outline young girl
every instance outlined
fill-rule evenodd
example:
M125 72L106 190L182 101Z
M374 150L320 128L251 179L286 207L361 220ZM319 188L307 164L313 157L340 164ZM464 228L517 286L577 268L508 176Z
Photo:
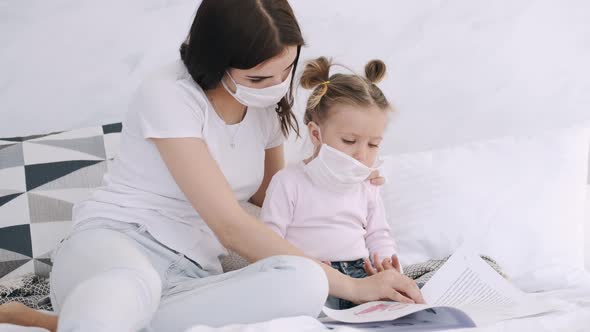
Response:
M385 64L379 60L373 60L365 66L366 77L350 74L328 74L332 63L323 56L307 64L301 79L302 86L313 91L308 101L304 119L314 146L314 154L309 158L278 172L270 183L261 213L263 221L280 235L310 256L330 264L340 272L355 278L362 278L375 273L374 265L378 271L386 269L400 270L394 242L390 234L390 229L385 219L383 204L377 187L366 181L379 165L377 158L391 107L381 90L376 85L385 75ZM352 302L343 299L329 298L328 306L344 309L354 306Z

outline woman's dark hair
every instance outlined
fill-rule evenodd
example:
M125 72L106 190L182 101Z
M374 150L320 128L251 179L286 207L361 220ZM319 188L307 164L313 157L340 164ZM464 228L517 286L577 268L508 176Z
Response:
M292 10L287 0L203 0L197 11L196 15L188 36L181 46L180 51L181 58L195 82L199 84L204 90L212 89L218 85L228 68L249 69L285 51L287 46L297 46L297 54L292 71L295 72L299 58L300 50L304 42L299 26ZM293 99L293 78L289 91L277 104L276 111L279 117L283 134L287 136L292 128L299 137L299 126L292 111Z

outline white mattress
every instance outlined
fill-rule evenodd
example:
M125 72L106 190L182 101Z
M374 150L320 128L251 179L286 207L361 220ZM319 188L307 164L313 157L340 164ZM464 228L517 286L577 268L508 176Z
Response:
M586 272L581 272L575 276L570 275L566 278L571 286L564 289L544 293L542 295L563 301L564 310L560 312L555 312L538 316L500 322L492 326L469 329L463 329L459 331L488 332L524 332L529 331L540 332L559 331L576 332L588 331L590 324L590 274ZM307 317L292 317L279 319L272 321L246 325L235 325L218 328L212 328L204 326L196 326L186 332L269 332L273 331L292 332L326 332L325 328L317 320ZM46 330L35 328L24 328L0 323L0 332L46 332ZM347 328L342 328L334 331L341 332L350 332L356 330Z
M585 272L580 274L574 285L565 289L549 292L545 292L544 296L558 299L564 302L564 311L545 314L540 316L504 321L485 328L464 329L460 331L492 332L501 331L507 332L528 331L533 331L537 332L546 331L565 331L569 332L582 331L588 331L590 327L590 274Z
M573 276L569 274L566 278L571 286L565 289L543 293L547 297L558 299L564 303L564 311L551 313L534 317L511 320L498 323L492 326L469 329L453 330L457 331L490 332L521 332L532 331L536 332L551 331L565 331L569 332L588 331L590 326L590 274L580 271L579 275ZM304 317L278 319L274 321L247 325L237 325L220 328L213 328L201 326L193 327L189 332L269 332L273 331L296 332L302 331L307 332L326 331L320 323L313 319ZM356 331L353 329L338 329L332 331L343 332Z
M48 332L48 330L39 328L24 327L16 326L8 324L0 324L0 332Z

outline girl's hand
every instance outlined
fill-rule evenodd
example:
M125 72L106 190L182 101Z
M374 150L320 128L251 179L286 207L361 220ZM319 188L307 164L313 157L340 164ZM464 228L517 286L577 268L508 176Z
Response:
M358 279L354 279L355 283L354 292L355 296L352 302L360 304L371 301L384 300L390 300L405 303L425 303L421 293L419 289L414 281L401 274L394 269L388 269L365 278Z
M384 177L381 177L378 170L374 170L368 178L369 181L370 179L370 183L377 186L381 186L381 185L385 184L386 181Z
M369 259L364 259L364 268L368 275L373 275L377 273L385 270L394 269L401 273L401 266L398 259L397 255L392 255L391 258L385 258L382 262L376 253L373 256L373 262L376 262L374 267Z

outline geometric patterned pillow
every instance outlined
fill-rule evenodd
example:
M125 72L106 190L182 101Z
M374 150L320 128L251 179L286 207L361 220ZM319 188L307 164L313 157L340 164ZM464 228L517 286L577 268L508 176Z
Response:
M51 269L50 254L55 245L62 239L71 226L73 204L88 197L94 188L100 186L104 175L118 150L120 133L122 128L121 122L107 125L41 135L22 137L0 138L0 280L16 277L33 272L42 276L47 276Z

